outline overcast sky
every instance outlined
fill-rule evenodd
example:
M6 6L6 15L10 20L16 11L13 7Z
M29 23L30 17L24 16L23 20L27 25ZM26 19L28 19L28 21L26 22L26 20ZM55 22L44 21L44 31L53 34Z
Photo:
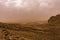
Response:
M60 13L60 0L0 0L0 21L3 22L22 22L33 21L40 20L44 19L45 20L49 18L50 16L55 15Z

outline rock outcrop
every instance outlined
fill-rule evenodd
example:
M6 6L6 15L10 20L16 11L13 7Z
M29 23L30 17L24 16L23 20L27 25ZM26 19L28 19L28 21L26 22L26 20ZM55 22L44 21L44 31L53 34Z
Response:
M59 14L55 16L51 16L49 20L48 21L49 24L54 24L52 25L59 24L60 24L60 14Z

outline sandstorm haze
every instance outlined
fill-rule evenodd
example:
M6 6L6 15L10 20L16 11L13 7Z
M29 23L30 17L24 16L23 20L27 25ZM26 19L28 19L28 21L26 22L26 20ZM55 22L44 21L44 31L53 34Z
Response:
M60 13L60 0L0 0L0 21L3 22L18 22L16 23L21 22L33 21L42 20L47 20L50 16L55 15Z

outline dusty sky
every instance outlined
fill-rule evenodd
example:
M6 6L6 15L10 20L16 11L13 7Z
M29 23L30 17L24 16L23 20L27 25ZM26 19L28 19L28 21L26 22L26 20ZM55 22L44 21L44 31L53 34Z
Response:
M55 15L60 13L60 0L0 0L0 21L3 22L18 22L16 23L21 22L33 21L42 20L47 20L50 16Z

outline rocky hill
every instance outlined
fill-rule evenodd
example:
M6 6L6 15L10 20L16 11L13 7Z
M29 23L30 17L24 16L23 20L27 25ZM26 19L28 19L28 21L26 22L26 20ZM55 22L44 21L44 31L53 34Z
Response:
M49 24L60 24L60 14L59 14L55 16L51 16L48 21Z

